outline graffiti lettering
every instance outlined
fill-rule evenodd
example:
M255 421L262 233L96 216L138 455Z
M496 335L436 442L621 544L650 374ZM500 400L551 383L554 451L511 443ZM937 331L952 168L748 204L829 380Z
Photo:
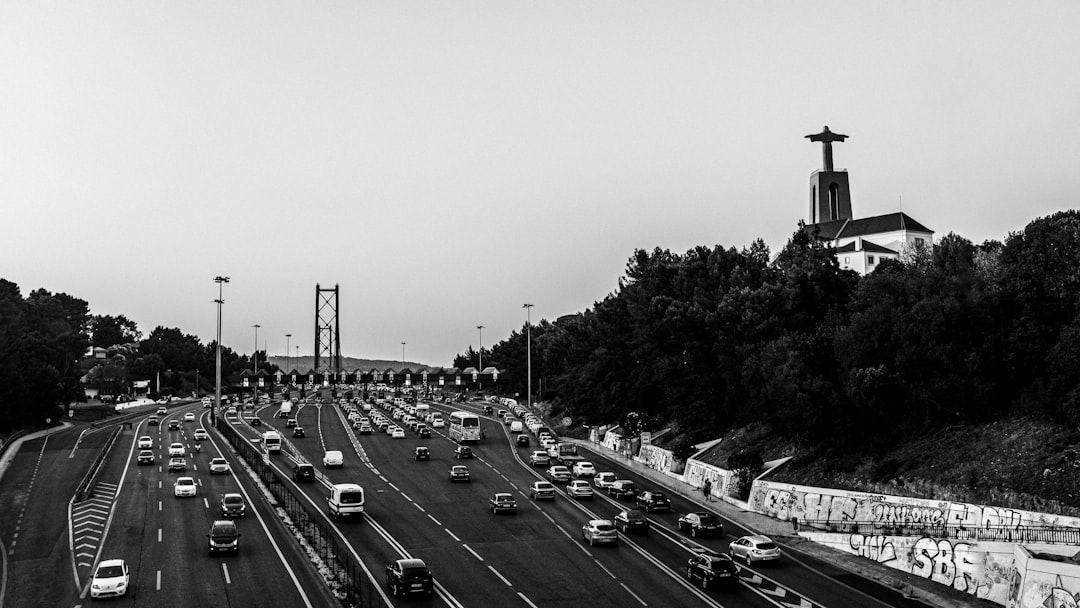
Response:
M897 559L895 547L889 537L877 535L878 536L865 536L858 534L854 534L850 536L849 543L854 552L860 556L865 558L874 560L880 563L886 563L891 562Z

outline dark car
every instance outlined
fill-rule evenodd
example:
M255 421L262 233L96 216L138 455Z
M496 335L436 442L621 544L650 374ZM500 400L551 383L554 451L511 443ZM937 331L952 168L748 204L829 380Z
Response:
M231 520L219 520L212 523L210 531L207 535L209 539L209 554L213 555L216 552L229 552L238 553L238 541L240 534L235 523Z
M638 490L635 484L631 481L623 479L624 480L617 480L607 487L607 494L612 497L619 499L630 497L636 497Z
M300 482L315 481L315 471L314 466L308 463L301 463L294 466L292 476L295 481Z
M703 536L712 534L723 535L723 526L719 518L710 513L704 512L694 512L685 514L678 519L677 526L680 531L687 531L694 537Z
M723 585L733 588L737 588L739 583L739 568L728 555L720 554L701 554L688 559L686 574L688 580L700 582L702 588L706 589L716 586Z
M636 532L648 532L650 528L649 522L644 512L637 509L629 509L623 511L616 515L613 519L615 525L618 530L625 533Z
M472 450L468 447L464 446L458 446L454 451L454 459L469 459L474 457Z
M516 501L511 493L495 493L489 501L489 508L491 512L495 514L506 511L516 513L517 507Z
M170 431L175 430L180 430L181 426L180 421L175 419L169 420L168 428Z
M295 438L301 438L305 437L305 429L301 426L297 426L293 428L292 436Z
M159 419L155 416L151 416L148 420L148 425L152 426L156 426L159 425Z
M671 511L671 502L669 498L661 492L655 491L645 491L638 495L636 501L637 507L648 513L659 510Z
M294 418L289 418L286 422L286 427L288 428L292 428L297 426L297 420Z
M152 450L141 450L138 455L137 460L137 465L148 464L153 464L155 461L155 456Z
M250 426L261 426L261 419L256 416L253 416L248 419Z
M430 460L430 452L428 447L423 446L419 446L415 448L413 456L413 460L419 461L422 460Z
M387 566L386 571L386 584L392 595L400 596L412 593L424 593L428 595L433 595L433 577L425 562L419 559L399 559Z
M237 493L225 493L221 500L221 511L223 517L242 517L246 516L246 504L241 494Z
M418 429L418 438L430 438L432 434L431 429L425 426Z
M529 437L523 434L517 436L516 441L517 446L522 447L529 447L530 443Z
M449 475L449 479L451 482L462 481L466 482L470 481L470 473L467 467L462 465L455 465L450 468Z

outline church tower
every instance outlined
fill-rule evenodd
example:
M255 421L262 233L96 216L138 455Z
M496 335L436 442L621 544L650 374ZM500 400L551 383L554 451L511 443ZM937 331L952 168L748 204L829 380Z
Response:
M850 190L847 171L843 170L835 170L833 166L832 143L844 141L848 136L831 132L826 125L821 133L804 136L814 142L821 142L823 149L823 169L813 172L810 178L810 212L806 222L810 225L832 221L852 219Z

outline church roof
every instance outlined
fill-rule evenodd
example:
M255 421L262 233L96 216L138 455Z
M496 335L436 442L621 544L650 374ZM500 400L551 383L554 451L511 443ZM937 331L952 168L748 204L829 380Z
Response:
M896 251L875 243L866 239L862 239L862 249L856 249L857 241L852 241L835 249L836 253L853 253L857 251L861 251L869 253L880 254L888 254L897 255Z
M904 230L929 233L934 232L903 212L889 214L859 219L837 220L807 225L804 229L812 235L816 232L819 239L833 240L899 231Z

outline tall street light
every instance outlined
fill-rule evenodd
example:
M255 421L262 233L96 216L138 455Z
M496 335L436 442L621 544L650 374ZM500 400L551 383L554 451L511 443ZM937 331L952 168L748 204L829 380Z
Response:
M215 397L214 406L211 410L211 417L216 423L216 411L220 408L221 402L221 334L223 294L223 284L230 281L229 277L218 276L213 279L219 286L219 298L214 301L217 303L217 326L216 349L216 370Z
M527 366L527 380L528 384L527 393L527 405L530 410L532 405L531 398L531 308L535 305L528 303L522 305L527 311Z
M481 375L483 371L482 360L482 331L484 326L480 325L476 327L479 331L479 338L480 344L479 353L479 371ZM479 383L479 390L482 390L482 379ZM478 379L483 376L478 375Z
M258 329L262 326L258 324L254 324L255 332L255 345L253 353L253 371L255 375L252 379L253 396L257 402L258 397L257 384L257 353L258 341L257 339Z
M291 334L286 334L287 341L286 356L286 371L287 373L291 372L289 361L290 356L289 352L290 350Z

